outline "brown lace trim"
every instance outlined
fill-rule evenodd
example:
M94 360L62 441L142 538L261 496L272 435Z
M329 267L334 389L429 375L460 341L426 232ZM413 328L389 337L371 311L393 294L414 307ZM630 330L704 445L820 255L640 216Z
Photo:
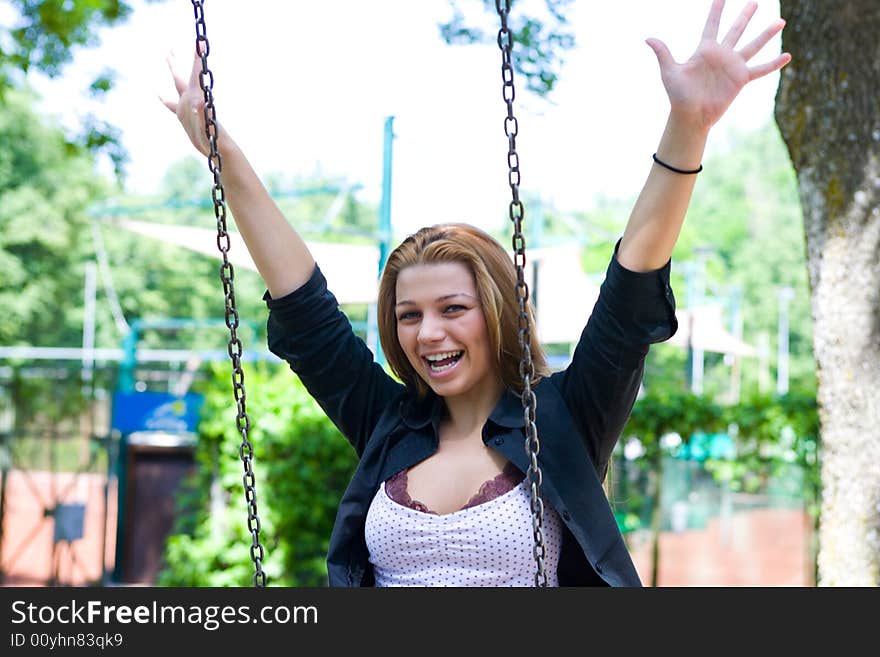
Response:
M509 461L502 472L494 478L483 483L480 488L460 510L467 509L484 503L501 496L514 488L524 479L524 475ZM421 512L439 515L438 513L429 509L426 505L419 501L411 498L407 491L407 485L408 481L407 470L402 470L388 479L385 483L385 492L392 500L401 505Z

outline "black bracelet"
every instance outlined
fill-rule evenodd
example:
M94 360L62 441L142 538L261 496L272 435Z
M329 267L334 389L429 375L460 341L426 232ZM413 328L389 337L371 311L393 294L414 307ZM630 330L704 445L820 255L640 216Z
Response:
M686 174L691 175L700 173L703 169L702 163L697 169L691 170L685 170L674 167L662 161L658 158L656 153L652 155L654 161L661 166L671 171L681 174Z

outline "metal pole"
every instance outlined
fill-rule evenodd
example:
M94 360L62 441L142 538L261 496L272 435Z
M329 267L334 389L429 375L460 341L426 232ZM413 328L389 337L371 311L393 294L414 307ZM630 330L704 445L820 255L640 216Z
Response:
M82 370L83 392L86 397L90 399L94 370L94 354L96 321L95 317L97 270L96 263L92 261L87 261L85 269L84 310L83 329L83 347Z
M1 425L0 427L0 584L5 580L5 574L2 569L3 559L2 547L3 543L6 509L6 497L8 473L11 467L11 453L9 445L11 437L11 433L7 433Z
M391 230L391 194L392 172L393 122L394 116L388 116L384 122L382 191L379 219L379 248L380 252L379 263L379 275L381 275L390 252Z
M686 355L685 371L687 387L692 391L694 386L694 364L693 333L694 321L695 277L695 263L691 260L684 263L686 287L685 294L686 306L688 310L688 317Z
M125 574L125 542L127 538L126 529L126 502L128 470L128 434L120 434L115 453L111 459L116 476L116 499L117 503L114 554L114 566L111 578L113 582L119 583L123 582Z
M393 144L393 116L389 116L384 121L382 193L379 214L379 250L378 277L381 277L391 249L392 230L391 217L392 148ZM378 337L376 305L374 301L368 309L368 345L372 348L378 363L385 365L385 360Z
M761 331L758 335L758 350L759 358L758 381L758 388L760 393L765 393L769 388L770 384L769 377L769 360L770 340L768 331Z
M793 288L786 286L778 289L779 309L778 336L778 357L777 380L777 395L786 395L789 389L789 324L788 311L789 303L795 294Z
M692 366L691 373L692 393L699 395L703 393L704 367L704 350L693 346L693 331L696 326L696 314L697 308L703 306L705 302L706 278L706 259L711 251L711 247L697 247L695 251L697 258L695 270L695 281L692 288L693 298L688 300L688 304L691 309L691 342Z
M134 379L137 360L137 345L139 340L140 320L135 320L130 325L128 333L124 336L121 346L123 354L119 369L117 389L123 392L132 392L135 388L135 383Z
M124 567L126 532L126 503L128 471L128 434L120 434L118 443L115 458L110 460L110 466L114 469L116 477L116 520L114 554L114 565L111 580L117 583L122 582L125 574ZM135 371L137 360L137 347L141 325L139 320L135 320L129 326L129 330L122 342L123 357L120 363L117 386L117 390L121 392L133 392L135 388Z
M112 448L112 439L109 433L97 440L99 440L107 455L108 460L103 489L103 506L101 540L100 553L100 564L101 572L99 581L101 586L106 586L110 581L110 574L107 568L107 538L111 478L114 467L114 452Z
M532 202L533 214L533 219L530 225L530 234L529 238L531 243L532 249L540 249L543 245L544 241L543 237L544 227L544 209L540 200ZM531 261L532 269L532 277L530 293L530 300L536 316L538 312L539 294L539 286L541 259L533 257Z
M735 285L731 289L730 299L731 309L731 333L736 337L738 341L742 340L743 332L742 299L742 291L739 286ZM739 354L732 354L731 373L730 403L739 403L741 394L742 358Z

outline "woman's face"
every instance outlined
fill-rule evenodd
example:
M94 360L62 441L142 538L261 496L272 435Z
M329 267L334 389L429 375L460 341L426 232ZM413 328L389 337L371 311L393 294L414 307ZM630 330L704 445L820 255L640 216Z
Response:
M438 396L446 396L494 394L501 379L496 371L490 347L485 317L479 300L473 275L468 267L459 261L408 266L399 272L396 285L396 300L397 334L399 342L413 368Z

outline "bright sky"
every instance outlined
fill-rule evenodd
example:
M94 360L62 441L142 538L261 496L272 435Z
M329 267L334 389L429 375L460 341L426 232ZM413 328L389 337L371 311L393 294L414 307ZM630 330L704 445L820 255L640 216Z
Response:
M361 199L377 202L381 192L383 122L394 115L392 220L398 236L439 220L459 220L494 229L504 220L509 196L498 46L446 46L436 25L450 16L449 0L336 0L330 3L305 0L207 0L205 10L218 118L240 143L259 173L307 174L321 172L364 185ZM525 81L519 77L515 108L518 119L523 193L536 194L565 212L588 208L598 194L627 197L638 193L663 127L668 107L655 58L643 39L653 36L665 41L678 61L688 58L697 43L711 0L572 2L569 16L579 45L567 55L558 87L548 102L525 93ZM172 89L164 58L171 49L188 62L195 38L192 3L182 0L147 5L135 0L135 10L127 24L102 33L102 46L80 52L62 80L33 79L33 84L44 97L44 109L71 125L89 110L120 127L131 157L127 186L133 191L152 192L169 164L194 151L174 118L156 98L159 91ZM751 130L770 120L778 73L747 86L710 138L709 153L724 146L732 130ZM119 71L117 86L98 107L80 92L107 65ZM748 41L779 14L778 0L762 0L742 43ZM722 19L722 35L744 3L731 0ZM766 61L780 50L777 36L754 61ZM480 0L458 0L463 9L476 7Z

